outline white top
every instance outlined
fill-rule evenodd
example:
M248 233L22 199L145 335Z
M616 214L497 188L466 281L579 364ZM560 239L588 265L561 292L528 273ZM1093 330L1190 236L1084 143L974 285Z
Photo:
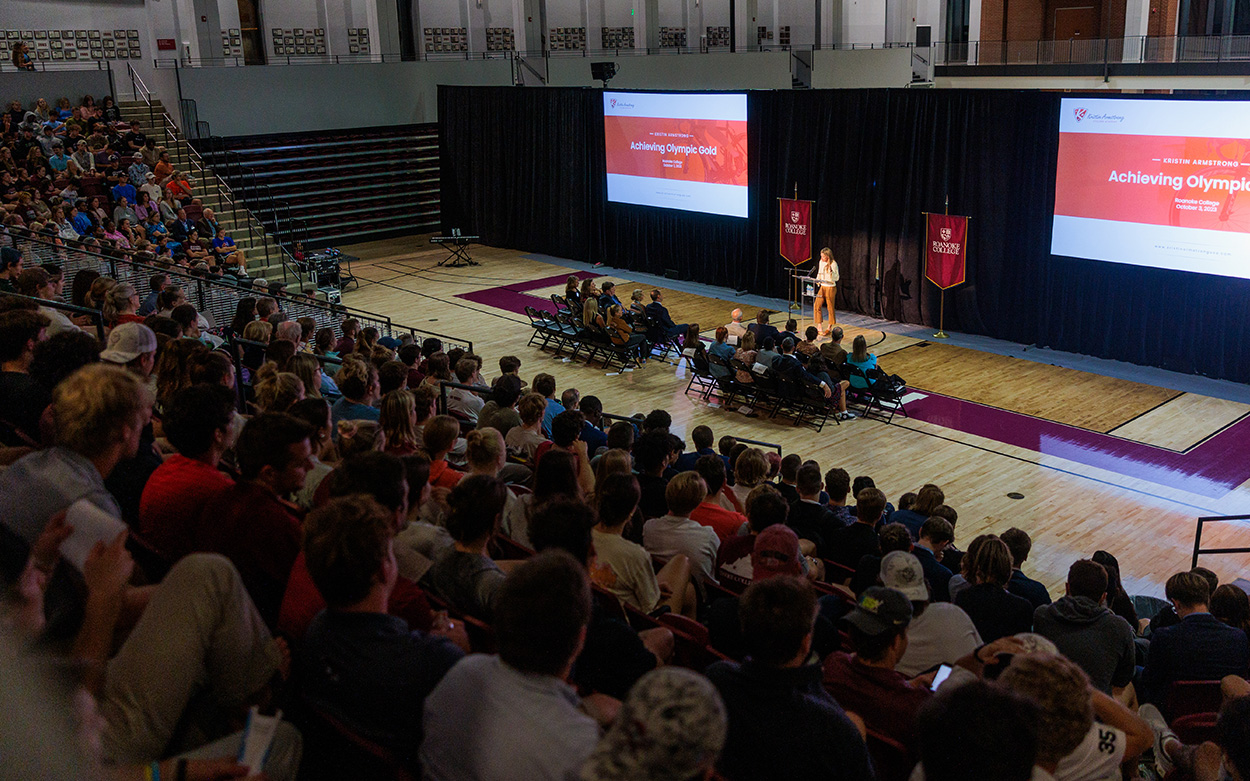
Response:
M478 416L486 401L475 393L458 388L453 388L448 391L447 405L449 412L453 411L462 414L476 424Z
M577 693L566 683L552 676L522 673L506 665L496 656L473 654L456 663L425 701L423 722L425 735L420 751L424 781L566 781L587 760L600 738L596 722L579 710Z
M1115 727L1095 722L1078 748L1060 761L1054 774L1056 781L1117 781L1121 778L1120 767L1126 752L1126 734Z
M1057 778L1039 766L1034 766L1030 781L1057 781ZM925 781L925 776L922 764L917 764L914 769L910 777L909 781Z
M82 330L65 315L62 311L47 307L40 307L39 312L49 318L51 322L46 331L46 335L50 337L63 332L81 331Z
M686 555L690 560L692 572L715 582L715 564L720 541L714 530L687 518L680 518L670 515L666 515L646 521L643 530L644 547L651 555L668 558L680 553Z
M822 255L821 260L818 264L816 279L823 286L831 286L836 285L840 278L838 264L834 261L825 262Z
M653 611L659 603L661 594L650 556L644 548L618 534L603 533L595 529L592 533L595 555L595 563L592 567L592 576L597 584L611 592L621 601L629 604L646 613Z
M972 621L962 608L950 603L934 602L928 605L922 614L911 621L907 628L908 646L902 658L896 666L896 670L909 678L919 675L939 664L952 664L981 645L982 641Z

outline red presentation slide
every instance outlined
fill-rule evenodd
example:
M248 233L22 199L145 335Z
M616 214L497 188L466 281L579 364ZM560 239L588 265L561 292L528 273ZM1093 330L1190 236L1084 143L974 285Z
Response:
M747 187L747 121L608 116L604 118L607 170L609 174L615 174L740 186Z
M1237 207L1237 202L1250 203L1250 170L1241 167L1250 165L1250 140L1167 136L1066 133L1061 135L1059 164L1056 179L1055 214L1154 225L1183 226L1250 233L1250 217Z
M1250 279L1250 106L1249 102L1145 99L1065 98L1061 100L1051 252L1055 255Z

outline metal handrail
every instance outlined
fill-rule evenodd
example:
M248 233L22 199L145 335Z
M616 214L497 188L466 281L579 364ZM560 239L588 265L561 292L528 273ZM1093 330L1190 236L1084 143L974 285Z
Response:
M473 352L473 341L393 322L390 317L336 303L332 304L292 295L276 297L263 290L240 287L233 282L196 275L183 269L156 266L126 257L107 256L76 246L59 245L26 231L12 231L11 236L15 247L22 251L29 266L52 261L64 269L67 277L80 270L89 268L118 280L130 282L139 290L145 290L151 275L165 274L184 286L190 299L198 303L197 309L215 320L230 320L239 299L244 297L265 298L278 298L292 320L306 315L317 321L319 327L337 327L344 318L351 317L361 321L362 326L377 327L381 335L394 336L405 332L415 337L433 337Z
M102 312L98 310L57 301L31 296L9 291L0 290L0 295L8 296L36 302L38 306L66 312L79 316L90 316L96 329L98 338L101 342L105 342L105 324Z
M613 421L618 421L630 423L634 426L636 431L639 430L643 422L643 418L639 417L630 417L603 412L600 417ZM784 454L780 444L738 437L733 437L737 442L759 446L774 450L780 455Z
M1231 521L1245 521L1250 520L1250 515L1239 515L1235 516L1216 516L1198 517L1193 552L1191 563L1191 568L1197 566L1199 554L1211 554L1250 553L1250 547L1218 548L1212 548L1204 549L1200 547L1204 524L1209 523Z
M295 265L294 258L282 247L277 239L270 241L262 223L243 206L242 210L244 219L239 217L241 195L237 197L228 184L203 158L181 131L167 111L161 111L163 137L174 142L178 148L185 148L187 160L205 186L211 187L217 197L219 205L228 204L236 230L241 226L247 231L247 240L254 245L259 244L264 248L266 265L271 264L270 243L275 244L280 254L279 259L283 274L283 281L302 285L305 281ZM131 80L133 93L136 99L141 99L148 107L150 127L156 128L155 110L152 103L150 90L132 66L127 62L127 70Z
M377 53L350 55L305 55L269 56L266 65L286 66L340 64L374 64L407 61L455 61L508 59L517 60L525 57L546 58L572 58L704 54L729 52L729 46L709 47L688 46L684 47L650 47L553 50L547 49L525 50L469 50L453 52L420 52L407 58L399 53ZM913 48L915 43L908 41L883 41L797 45L753 45L744 47L746 52L780 52L830 50L872 50ZM242 56L225 57L157 59L153 61L156 68L174 68L241 67L247 64ZM541 74L534 70L534 75L541 78Z
M1198 63L1250 62L1250 35L1175 36L1134 36L1057 40L980 40L964 42L933 42L933 60L936 64L957 66L1016 65L1110 65L1193 62Z

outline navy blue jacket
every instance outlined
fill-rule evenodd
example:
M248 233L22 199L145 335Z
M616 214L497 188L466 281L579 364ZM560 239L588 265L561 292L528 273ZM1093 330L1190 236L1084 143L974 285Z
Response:
M748 659L741 664L722 660L710 666L705 673L721 694L727 710L729 725L726 743L716 769L730 781L790 781L797 779L837 781L872 781L874 774L864 741L836 701L823 687L821 665L809 665L797 668L775 668L759 665Z
M1008 585L1008 592L1027 599L1035 608L1050 604L1052 601L1048 591L1043 584L1027 577L1018 569L1014 569Z
M950 602L949 581L953 575L952 571L938 561L932 551L919 545L914 545L912 551L913 555L920 561L927 581L931 589L932 601L939 602Z
M1179 624L1157 630L1152 636L1145 666L1142 675L1143 689L1140 694L1142 701L1161 705L1165 702L1168 689L1172 682L1186 680L1217 681L1230 674L1246 677L1250 658L1250 645L1244 632L1226 625L1208 613L1196 613L1185 617Z

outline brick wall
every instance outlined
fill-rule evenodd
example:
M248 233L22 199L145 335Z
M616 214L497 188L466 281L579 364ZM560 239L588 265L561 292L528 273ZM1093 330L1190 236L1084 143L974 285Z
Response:
M1092 0L983 0L982 4L980 41L999 41L1004 39L1003 15L1005 3L1007 7L1006 41L1050 40L1054 33L1055 9L1090 6ZM1098 38L1121 38L1124 34L1124 29L1127 0L1094 0L1099 8ZM1153 0L1148 32L1151 36L1174 35L1176 29L1179 0Z

